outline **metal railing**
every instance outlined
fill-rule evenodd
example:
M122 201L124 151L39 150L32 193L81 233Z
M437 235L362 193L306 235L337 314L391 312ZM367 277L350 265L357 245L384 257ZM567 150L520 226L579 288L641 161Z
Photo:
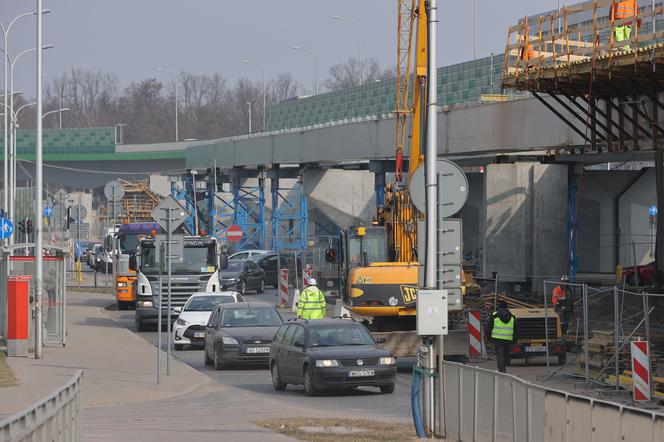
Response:
M444 427L448 440L471 441L522 441L533 442L559 440L564 441L587 441L618 442L628 441L655 442L664 440L664 414L638 408L569 393L539 385L532 384L515 376L452 362L445 362L445 418Z
M0 442L43 441L71 441L75 442L81 440L81 423L80 419L82 370L77 370L69 382L61 387L46 398L34 404L25 410L14 415L4 420L0 420Z

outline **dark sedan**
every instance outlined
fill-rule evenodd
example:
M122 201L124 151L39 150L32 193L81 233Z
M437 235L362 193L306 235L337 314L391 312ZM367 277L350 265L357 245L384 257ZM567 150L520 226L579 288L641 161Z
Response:
M218 370L230 365L239 364L268 364L270 354L270 345L278 328L284 322L274 306L266 303L241 302L239 303L217 305L211 315L205 331L204 344L204 357L205 365L212 365Z
M222 290L235 290L243 294L248 290L254 290L258 293L263 293L265 288L265 272L253 260L238 260L232 259L228 261L228 267L222 270L220 283Z
M325 389L365 386L378 387L382 393L392 393L395 387L396 371L396 360L389 352L380 348L363 325L351 320L323 319L325 320L302 320L290 321L279 328L270 349L270 366L274 390L284 390L288 384L303 384L307 395L314 395Z
M288 269L288 281L290 285L295 285L297 271L301 272L302 267L299 258L296 260L292 254L282 254L279 258L277 253L269 253L253 256L249 258L265 271L265 283L270 286L278 287L278 280L279 276L278 267L284 268ZM297 261L297 270L295 267Z

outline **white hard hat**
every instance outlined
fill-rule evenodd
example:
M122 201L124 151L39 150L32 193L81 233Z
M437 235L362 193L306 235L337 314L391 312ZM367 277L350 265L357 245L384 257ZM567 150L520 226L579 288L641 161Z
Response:
M313 286L317 285L317 282L315 278L311 277L312 278L309 278L308 284Z

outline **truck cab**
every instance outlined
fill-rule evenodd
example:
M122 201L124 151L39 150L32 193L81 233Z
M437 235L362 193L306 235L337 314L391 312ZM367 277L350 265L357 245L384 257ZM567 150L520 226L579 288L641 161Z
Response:
M223 253L216 238L193 236L185 236L182 260L173 259L171 266L171 276L169 280L163 252L158 255L159 242L154 238L147 238L140 241L135 254L130 261L129 267L135 269L137 276L135 286L137 305L135 318L137 330L142 331L149 325L157 324L160 304L166 305L170 287L171 303L171 308L182 307L192 294L199 292L221 292L219 270L228 261L225 252ZM162 320L175 320L177 313L173 310L169 312L161 308Z

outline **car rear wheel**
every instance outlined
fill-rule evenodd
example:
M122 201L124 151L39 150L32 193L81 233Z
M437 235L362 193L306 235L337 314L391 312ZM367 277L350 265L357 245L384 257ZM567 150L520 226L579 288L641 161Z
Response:
M310 396L314 396L319 393L313 384L313 375L312 370L310 366L306 366L304 372L304 387L306 395Z
M215 370L221 370L225 368L225 366L222 362L220 358L221 357L218 350L215 345L215 347L213 360L214 362L214 366Z
M271 371L273 388L278 391L282 391L286 389L287 385L287 384L282 381L280 377L279 371L278 364L275 362L272 367Z
M385 385L380 387L380 390L382 394L391 394L394 392L395 388L395 384L391 384L389 385Z
M264 279L261 279L259 283L259 285L257 289L257 293L263 293L265 289L265 283Z

